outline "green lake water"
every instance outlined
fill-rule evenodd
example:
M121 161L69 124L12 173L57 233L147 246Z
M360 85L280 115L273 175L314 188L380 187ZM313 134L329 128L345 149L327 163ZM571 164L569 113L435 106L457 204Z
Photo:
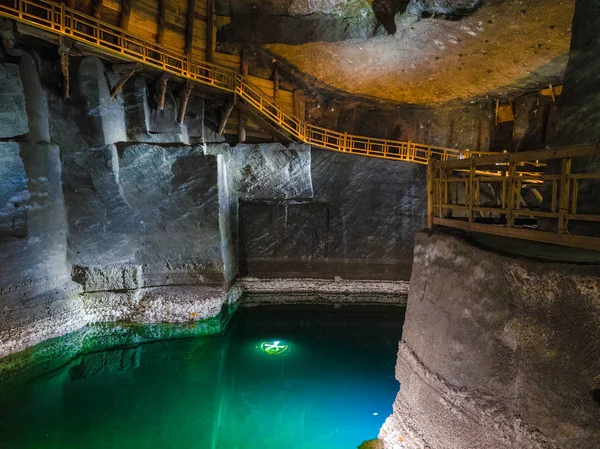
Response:
M204 336L131 344L96 351L88 344L85 352L47 370L30 366L21 370L18 377L0 378L0 449L55 448L75 449L152 448L197 449L320 449L355 448L365 440L376 438L383 421L390 413L399 385L393 375L403 316L397 309L349 308L246 308L237 312L227 332L221 336ZM53 345L68 345L72 335L54 340Z

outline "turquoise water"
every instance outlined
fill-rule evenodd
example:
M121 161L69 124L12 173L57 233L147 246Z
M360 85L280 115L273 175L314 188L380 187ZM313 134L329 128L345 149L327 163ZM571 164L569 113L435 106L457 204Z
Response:
M222 336L166 340L87 353L76 357L48 372L21 373L22 382L0 380L0 448L82 448L272 449L320 449L355 448L365 440L375 438L384 420L390 413L399 386L394 377L394 368L403 315L394 310L344 309L259 308L238 311L228 332Z

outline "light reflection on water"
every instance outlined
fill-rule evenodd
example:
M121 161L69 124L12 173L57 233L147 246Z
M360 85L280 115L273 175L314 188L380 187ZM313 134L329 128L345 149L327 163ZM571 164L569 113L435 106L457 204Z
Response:
M0 387L0 448L99 448L290 449L356 448L362 441L376 437L383 422L390 413L399 386L394 377L395 360L403 316L397 313L368 313L358 311L252 309L242 312L224 337L202 337L164 341L86 354L47 375L8 391ZM269 353L261 349L262 343L274 344L288 348L280 353Z

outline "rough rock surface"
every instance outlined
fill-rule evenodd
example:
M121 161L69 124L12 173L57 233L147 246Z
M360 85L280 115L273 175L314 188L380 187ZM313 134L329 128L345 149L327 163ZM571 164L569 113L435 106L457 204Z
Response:
M26 111L24 94L18 66L14 64L0 64L0 138L10 138L26 134L29 130L27 111Z
M441 234L417 234L413 272L402 339L399 350L396 372L401 388L394 404L394 412L387 420L380 434L387 448L443 449L510 448L597 448L600 441L598 403L593 394L600 386L598 359L600 354L600 265L550 264L528 260L508 258L473 247L458 237Z
M292 279L288 278L282 279L241 278L237 283L244 293L243 304L247 306L285 304L332 304L339 306L357 303L362 305L371 304L405 305L409 286L408 282L402 281L361 281L313 279Z
M314 201L277 204L244 201L240 206L240 268L242 273L260 277L340 277L348 279L371 279L408 280L410 276L413 234L425 226L426 202L425 192L426 174L425 168L414 164L398 163L315 150L312 153L312 177L314 193Z
M245 200L266 200L271 201L312 199L313 195L311 176L311 153L309 145L301 144L290 144L287 148L278 143L253 145L247 144L237 145L230 150L227 164L227 168L232 181L232 188L239 198Z

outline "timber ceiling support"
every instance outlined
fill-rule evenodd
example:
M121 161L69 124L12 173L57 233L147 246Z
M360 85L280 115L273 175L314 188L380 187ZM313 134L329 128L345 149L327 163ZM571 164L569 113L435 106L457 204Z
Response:
M119 27L124 30L127 31L129 27L129 24L132 4L133 0L121 0L121 10L119 20Z
M91 12L93 17L97 19L101 19L102 0L91 0Z
M207 16L206 39L206 60L211 63L213 62L213 48L214 44L213 40L214 24L214 18L215 0L207 0Z
M233 110L237 103L237 96L234 96L233 100L230 102L222 118L218 129L218 133L219 135L223 135L228 120Z
M185 46L184 50L186 56L190 59L192 55L193 42L194 30L194 20L195 0L188 0L187 3L186 26L185 29Z
M113 64L113 71L118 73L122 73L121 79L111 88L110 92L111 98L115 98L118 93L133 74L137 71L142 70L142 65L138 63L131 64Z
M164 110L165 104L167 84L169 79L169 75L167 73L163 73L160 77L157 83L157 89L158 93L157 98L157 110L160 111Z
M182 124L184 120L188 102L193 86L190 80L187 80L185 84L185 88L181 91L180 96L179 108L177 122L180 124Z
M59 41L59 45L58 52L60 56L60 61L61 69L63 76L63 97L65 100L70 98L70 87L69 58L69 54L71 49L72 43L68 39L61 37Z
M165 41L165 32L166 10L166 0L158 0L158 20L157 41L158 45L164 45Z

